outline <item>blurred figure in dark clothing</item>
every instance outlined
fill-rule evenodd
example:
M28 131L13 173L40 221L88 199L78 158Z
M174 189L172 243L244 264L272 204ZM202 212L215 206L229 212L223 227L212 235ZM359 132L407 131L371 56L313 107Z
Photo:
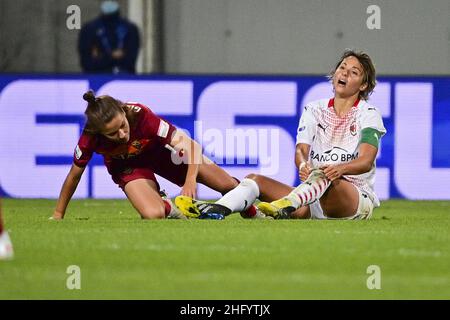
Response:
M117 1L103 1L101 5L101 15L93 21L89 22L83 26L80 32L78 46L81 66L84 72L93 73L135 73L135 68L139 47L139 34L137 26L126 19L120 16L119 5Z

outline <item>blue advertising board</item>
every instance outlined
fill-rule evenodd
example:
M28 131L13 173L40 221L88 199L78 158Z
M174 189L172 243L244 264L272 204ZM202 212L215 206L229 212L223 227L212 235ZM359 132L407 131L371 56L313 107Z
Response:
M286 76L282 77L258 76L84 76L0 75L0 194L7 197L28 198L56 198L72 162L73 152L84 123L85 102L81 97L90 87L98 94L108 94L123 101L134 101L144 104L186 132L203 146L205 154L231 174L241 179L250 173L260 173L294 186L299 182L294 162L295 140L299 117L305 104L318 99L332 97L332 88L325 77L314 76ZM379 77L377 86L369 101L380 110L387 132L382 140L377 161L376 192L380 199L396 198L417 199L450 199L450 77ZM86 170L75 194L75 198L123 198L122 191L111 181L100 156L95 156ZM159 184L173 196L179 193L179 188L161 178ZM218 198L219 194L204 187L199 187L199 198Z

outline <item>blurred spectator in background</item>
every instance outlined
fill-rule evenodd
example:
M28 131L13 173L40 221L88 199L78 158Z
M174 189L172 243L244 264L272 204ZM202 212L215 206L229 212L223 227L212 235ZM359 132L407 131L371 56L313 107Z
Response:
M135 68L139 47L139 34L137 26L126 19L121 17L119 5L117 1L103 1L101 5L101 15L93 21L89 22L83 26L80 32L78 46L80 57L81 66L84 72L93 73L135 73Z

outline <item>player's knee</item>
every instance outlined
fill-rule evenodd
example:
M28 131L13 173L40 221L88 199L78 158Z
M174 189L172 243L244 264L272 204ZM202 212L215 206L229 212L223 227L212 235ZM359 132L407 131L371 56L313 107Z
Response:
M257 174L252 173L248 175L245 178L253 180L257 182L259 181L261 176Z
M232 177L226 181L223 182L223 186L221 190L220 191L222 195L224 195L230 191L235 188L239 185L239 181L237 178L233 177Z
M232 177L231 182L230 180L230 185L231 189L233 189L239 185L240 181L240 180L235 177Z
M144 219L164 219L166 215L165 214L165 208L164 204L157 204L159 205L154 205L151 207L146 208L140 211L141 218Z
M226 185L226 189L230 189L226 191L229 191L233 189L238 186L240 182L239 179L235 178L236 177L231 177L231 178L227 180Z

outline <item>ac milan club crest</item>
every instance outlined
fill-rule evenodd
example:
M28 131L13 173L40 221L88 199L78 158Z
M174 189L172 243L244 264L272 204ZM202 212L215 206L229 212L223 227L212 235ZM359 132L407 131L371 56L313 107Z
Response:
M355 120L350 126L350 132L352 136L355 136L356 134L357 128L356 130L356 125Z

